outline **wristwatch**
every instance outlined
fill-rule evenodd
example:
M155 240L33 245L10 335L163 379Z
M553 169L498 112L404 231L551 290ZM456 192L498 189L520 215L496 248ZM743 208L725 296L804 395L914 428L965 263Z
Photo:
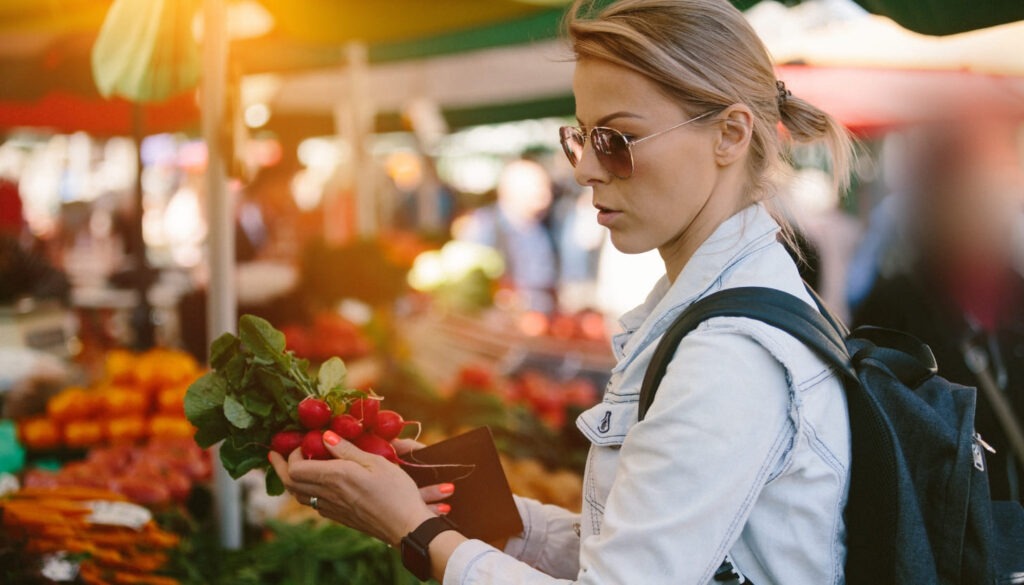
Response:
M401 554L403 565L415 576L422 581L426 581L431 578L432 566L429 554L429 544L440 533L451 530L458 530L457 526L445 516L436 516L425 521L401 540Z

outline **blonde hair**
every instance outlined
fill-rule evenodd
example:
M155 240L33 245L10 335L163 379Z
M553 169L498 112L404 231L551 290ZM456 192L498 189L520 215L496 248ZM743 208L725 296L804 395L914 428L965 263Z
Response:
M745 104L753 112L753 125L748 166L752 200L757 201L772 195L772 178L778 171L790 168L786 158L791 142L822 142L828 150L834 186L839 191L847 188L852 154L852 141L847 131L828 114L790 92L777 80L771 59L765 46L739 10L726 0L620 0L600 9L593 0L576 0L566 15L565 27L576 58L596 58L628 68L654 81L669 98L676 100L691 115L712 110L722 110L736 103ZM774 212L789 237L791 231L784 219ZM778 132L780 122L786 132Z

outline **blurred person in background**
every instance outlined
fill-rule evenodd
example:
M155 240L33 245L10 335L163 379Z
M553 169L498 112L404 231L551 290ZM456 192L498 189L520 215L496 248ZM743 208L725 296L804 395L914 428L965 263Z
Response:
M521 296L522 308L552 314L556 307L556 292L559 276L559 261L554 231L551 227L553 195L552 181L546 169L537 162L522 159L508 163L501 173L497 185L497 200L495 204L475 210L457 229L456 238L492 247L500 252L506 261L505 282Z
M854 315L854 325L873 325L901 330L915 335L932 348L942 376L965 385L979 387L976 424L978 432L997 452L988 456L990 481L993 499L1021 499L1024 469L1013 457L1006 432L980 386L984 370L1008 399L1018 426L1024 421L1024 276L1013 267L1021 251L1015 239L1024 218L1024 179L1017 142L1018 125L1000 120L971 120L961 123L922 128L908 134L900 158L904 163L900 192L892 195L883 210L899 212L883 220L889 225L886 246L876 251L880 272L865 299ZM984 358L969 366L968 353Z
M557 226L556 239L560 269L558 293L559 309L565 312L570 313L597 308L596 283L601 247L607 234L593 219L592 194L590 189L579 190L563 193L556 204Z
M65 274L50 263L39 247L33 245L35 239L28 231L23 212L22 202L17 183L7 178L0 178L0 307L12 307L22 299L43 300L55 300L66 305L70 294L70 284ZM24 345L2 344L0 350L0 417L26 416L38 412L45 404L46 398L64 382L68 371L60 357ZM22 338L20 331L11 338Z
M70 283L65 273L51 263L27 228L20 194L17 183L7 179L0 179L0 305L9 305L24 297L36 299L53 299L66 303L70 295Z
M906 214L904 210L909 170L905 160L908 131L892 131L884 137L879 154L879 182L881 195L870 210L863 233L853 252L846 275L845 289L846 303L851 313L857 310L870 292L879 277L891 275L899 261L893 252L900 237Z
M435 236L449 231L456 211L457 198L452 188L440 178L437 168L437 161L428 155L409 151L400 151L390 155L384 164L395 193L389 195L395 199L395 207L391 223L393 227L399 230Z

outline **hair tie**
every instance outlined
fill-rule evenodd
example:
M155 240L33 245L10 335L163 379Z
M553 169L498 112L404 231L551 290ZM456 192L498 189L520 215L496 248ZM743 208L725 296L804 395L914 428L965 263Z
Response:
M775 84L777 89L777 102L780 109L784 104L788 98L792 96L792 92L786 88L784 81L780 80L776 80Z

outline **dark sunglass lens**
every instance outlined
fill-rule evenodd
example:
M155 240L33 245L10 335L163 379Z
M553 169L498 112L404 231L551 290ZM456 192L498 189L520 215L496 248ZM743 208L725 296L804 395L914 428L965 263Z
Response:
M632 173L632 160L628 141L625 136L615 130L602 128L595 130L594 147L599 159L606 169L618 178L628 178Z
M560 130L560 141L564 152L571 165L575 167L578 163L583 149L583 143L584 139L579 130L571 127L562 127Z

